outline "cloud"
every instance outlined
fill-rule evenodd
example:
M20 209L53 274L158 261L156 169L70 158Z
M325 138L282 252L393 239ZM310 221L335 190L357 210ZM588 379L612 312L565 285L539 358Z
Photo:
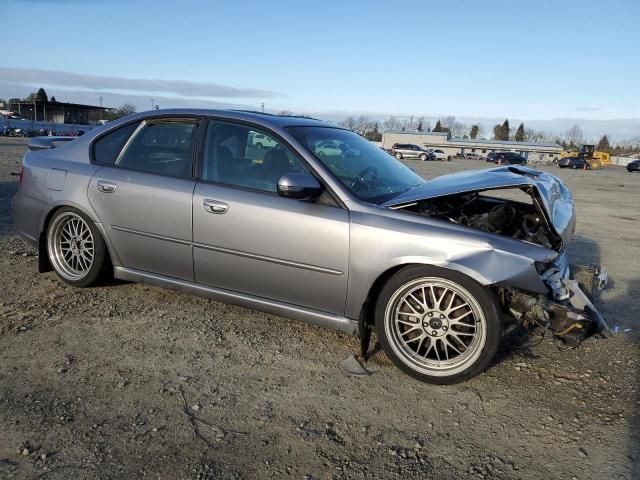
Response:
M572 111L577 112L590 112L603 111L604 109L600 107L580 106L581 107L576 107L572 109Z
M167 96L172 96L188 98L272 98L278 95L274 92L260 89L232 87L213 83L178 80L165 80L88 75L62 71L20 68L0 67L0 77L3 81L32 86L55 86L76 90L80 89L104 92L129 92L135 94L146 94L161 93Z

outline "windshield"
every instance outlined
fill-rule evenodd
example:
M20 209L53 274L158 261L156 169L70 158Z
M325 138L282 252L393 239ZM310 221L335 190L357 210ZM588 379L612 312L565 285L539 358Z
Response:
M330 170L335 177L355 196L365 201L377 204L383 203L406 191L425 182L421 177L393 157L371 142L351 131L330 127L289 127L288 131Z

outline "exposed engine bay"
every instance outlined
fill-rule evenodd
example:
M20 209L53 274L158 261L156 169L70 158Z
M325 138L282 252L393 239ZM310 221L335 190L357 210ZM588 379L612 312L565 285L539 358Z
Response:
M521 191L529 195L533 203L528 203L485 195L481 192L476 192L433 198L420 201L406 209L421 215L443 219L472 228L537 244L546 248L558 250L562 247L562 240L554 231L535 197L535 190L524 186Z
M488 233L505 236L555 250L561 254L552 264L538 266L538 273L548 289L548 295L537 294L506 286L499 286L497 290L505 312L526 326L536 325L551 333L569 347L575 346L591 334L609 329L604 320L592 303L592 299L607 283L607 272L599 266L569 266L561 237L552 226L536 190L528 185L501 189L483 190L423 199L403 206L405 210L421 215L440 219Z

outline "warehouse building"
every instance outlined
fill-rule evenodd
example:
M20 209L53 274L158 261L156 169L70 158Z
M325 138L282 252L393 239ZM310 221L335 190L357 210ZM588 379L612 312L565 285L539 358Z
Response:
M395 144L414 144L429 149L440 149L452 157L458 154L474 153L483 156L491 152L501 152L506 151L515 152L527 158L534 157L538 159L556 159L560 154L563 148L555 143L542 143L507 141L476 139L475 140L452 137L449 132L420 132L391 131L383 133L382 147L389 150Z
M8 109L19 117L36 122L43 122L65 124L71 124L86 125L97 122L108 109L98 106L53 101L19 101L9 102Z

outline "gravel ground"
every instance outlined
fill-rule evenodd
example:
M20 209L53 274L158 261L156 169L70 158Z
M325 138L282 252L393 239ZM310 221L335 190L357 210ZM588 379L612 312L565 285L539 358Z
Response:
M81 290L68 287L52 273L38 275L36 252L14 234L9 203L18 186L10 173L18 169L25 141L0 137L0 445L0 478L137 478L188 479L291 478L298 479L457 478L535 479L640 478L640 345L637 300L640 287L638 203L640 177L614 167L592 172L552 170L563 178L575 194L579 220L577 236L569 251L574 261L606 264L615 283L604 293L599 304L608 321L633 331L603 339L588 339L576 350L561 352L550 339L532 335L529 346L505 347L492 369L465 384L444 387L423 385L402 374L379 352L369 363L372 377L346 378L338 365L358 348L357 339L270 315L142 285L121 283ZM458 160L450 163L406 161L425 177L486 166L483 162Z

